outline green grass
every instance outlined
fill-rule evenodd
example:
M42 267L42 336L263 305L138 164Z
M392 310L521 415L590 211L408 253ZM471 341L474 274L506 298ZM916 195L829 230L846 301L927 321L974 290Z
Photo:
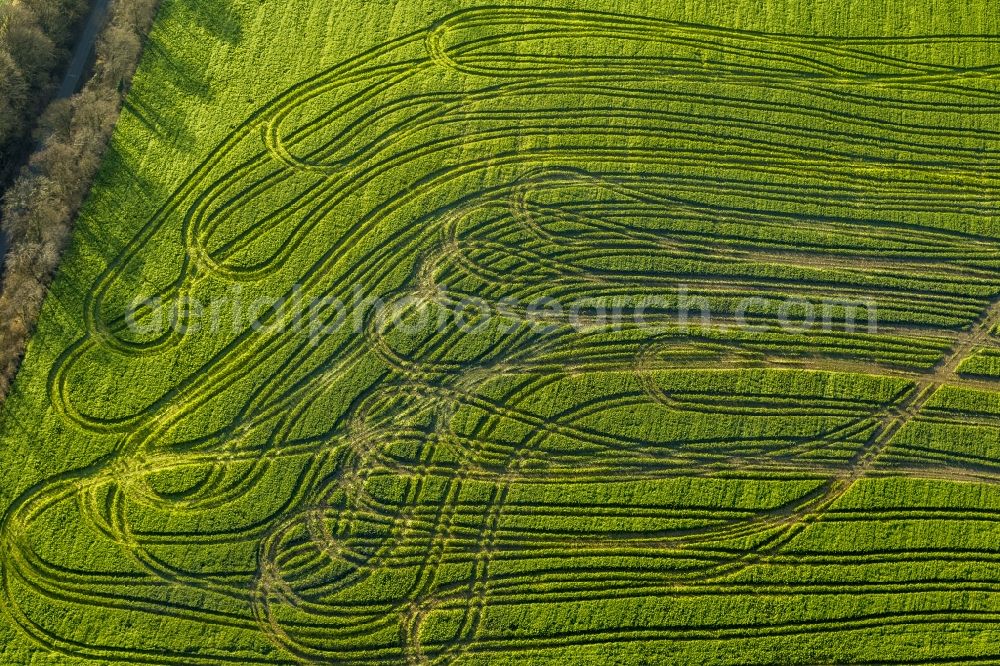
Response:
M690 3L539 0L531 10L440 0L385 2L166 0L107 156L4 412L0 445L0 663L462 663L913 663L998 659L999 416L995 326L1000 315L997 82L976 69L1000 62L1000 27L985 3L910 3L902 13L875 3ZM358 288L389 306L312 326L273 326L285 313L264 303L353 298ZM153 333L154 307L127 326L135 300L211 303L226 298L217 327L187 307L188 330ZM804 302L866 303L853 329L842 306L830 309L831 330L779 325ZM588 326L576 327L567 309L541 319L526 306L542 298L577 304ZM715 316L711 327L676 320L682 299L704 302ZM431 323L464 302L491 313L462 325ZM245 306L259 299L263 329L233 318L236 295ZM600 311L616 307L630 316L618 330L600 325ZM653 297L643 326L628 322Z

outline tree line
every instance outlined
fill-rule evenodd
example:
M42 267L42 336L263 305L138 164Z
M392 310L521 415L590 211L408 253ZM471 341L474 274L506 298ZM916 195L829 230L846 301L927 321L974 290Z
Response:
M0 3L0 166L0 176L9 176L16 156L23 150L26 140L30 140L32 122L55 88L57 71L66 59L73 31L87 7L87 0L18 0Z
M42 301L70 235L74 219L88 192L109 140L141 53L144 36L152 23L159 0L112 0L106 25L97 40L94 73L80 92L69 98L53 101L38 119L32 135L38 146L4 194L0 227L9 240L0 295L0 398L6 396L41 308ZM25 131L31 96L51 83L52 66L46 53L58 60L56 41L72 28L72 14L79 18L82 0L44 0L33 3L21 0L15 4L3 6L0 21L7 19L5 34L10 54L6 59L0 49L0 114L8 114L7 125L0 118L0 133L7 126ZM46 12L34 12L31 21L20 7L27 3L46 7ZM70 13L62 19L55 17L59 10ZM4 74L7 70L15 74L13 80ZM37 60L27 54L42 53Z

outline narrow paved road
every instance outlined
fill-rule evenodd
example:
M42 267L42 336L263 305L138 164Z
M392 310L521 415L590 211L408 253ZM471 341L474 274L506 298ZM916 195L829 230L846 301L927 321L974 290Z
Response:
M91 10L84 27L80 34L64 77L56 94L55 99L61 99L73 95L80 87L81 79L85 73L90 56L106 15L109 0L94 0Z

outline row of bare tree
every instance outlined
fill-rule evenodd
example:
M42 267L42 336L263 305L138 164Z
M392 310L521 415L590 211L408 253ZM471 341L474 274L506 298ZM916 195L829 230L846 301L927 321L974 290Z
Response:
M34 134L39 146L3 197L2 228L9 241L0 300L0 398L6 396L41 308L42 301L69 238L73 222L96 174L142 50L143 38L151 25L159 0L112 0L109 17L97 42L97 58L93 75L80 92L69 98L51 103L38 121ZM52 4L66 6L74 4L74 0L52 0Z
M54 90L56 71L68 54L67 47L72 37L72 31L87 6L86 0L17 0L0 3L0 167L0 174L7 171L15 156L22 148L34 118Z

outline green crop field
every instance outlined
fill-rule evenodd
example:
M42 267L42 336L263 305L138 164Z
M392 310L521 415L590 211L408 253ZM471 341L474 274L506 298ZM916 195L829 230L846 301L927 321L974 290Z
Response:
M1000 16L987 1L565 0L495 3L458 0L165 0L94 191L82 213L0 424L0 664L379 664L948 663L1000 661L1000 43Z

